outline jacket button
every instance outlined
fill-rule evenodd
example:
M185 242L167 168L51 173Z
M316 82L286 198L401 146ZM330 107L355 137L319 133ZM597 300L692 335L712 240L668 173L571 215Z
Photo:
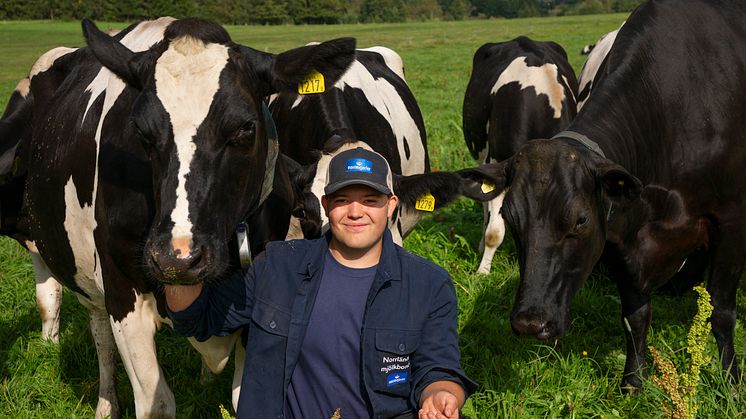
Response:
M271 322L270 320L269 326L271 329L275 329L276 327L276 323L273 319Z
M400 343L398 347L398 348L400 351L404 351L406 348L405 344L401 343Z

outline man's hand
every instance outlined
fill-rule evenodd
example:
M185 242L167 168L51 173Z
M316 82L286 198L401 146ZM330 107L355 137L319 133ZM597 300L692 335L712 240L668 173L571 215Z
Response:
M191 285L170 285L166 284L164 287L164 292L167 304L169 309L174 312L182 311L191 305L197 298L200 294L202 289L202 283Z
M459 410L465 400L465 395L463 389L459 384L449 381L438 381L427 386L423 391L420 398L420 402L419 419L459 419Z

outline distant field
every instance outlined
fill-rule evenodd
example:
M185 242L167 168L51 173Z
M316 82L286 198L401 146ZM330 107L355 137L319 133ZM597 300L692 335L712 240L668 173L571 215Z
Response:
M664 418L661 402L665 399L650 383L639 396L623 396L618 389L624 361L624 339L619 319L620 305L615 288L602 273L595 273L573 301L573 323L567 336L552 347L512 335L508 318L519 277L514 249L509 239L496 253L492 275L477 275L482 217L482 207L464 200L422 222L404 243L409 250L433 260L451 272L459 295L461 344L465 372L481 384L481 390L468 401L465 412L475 418ZM461 109L474 51L485 42L505 41L522 34L538 40L554 40L564 47L576 72L584 61L579 48L620 25L626 14L576 17L402 24L317 26L227 27L234 40L260 50L278 52L313 41L345 36L357 37L359 47L382 45L395 49L404 59L406 77L424 114L432 167L447 170L475 165L465 146L461 129ZM29 258L11 240L0 239L0 417L92 417L97 400L98 374L95 351L87 324L87 315L70 291L64 295L60 346L40 341L40 320L35 308L33 275ZM206 385L199 383L200 359L187 343L166 326L156 338L163 369L176 396L178 417L219 417L218 405L230 406L230 373L225 372ZM18 81L25 76L38 54L56 46L83 46L79 22L0 22L0 101L4 104ZM696 307L693 293L679 299L656 297L649 341L677 362L683 360L686 332ZM725 384L712 337L707 350L716 358L703 369L700 418L734 418L746 414L746 389ZM743 363L746 352L746 295L741 285L735 347ZM134 417L134 403L126 374L120 364L118 371L121 402L126 417ZM125 24L99 23L101 29L120 28Z

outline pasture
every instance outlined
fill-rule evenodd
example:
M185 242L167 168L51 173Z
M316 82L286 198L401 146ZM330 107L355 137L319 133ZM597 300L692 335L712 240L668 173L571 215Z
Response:
M475 274L481 256L477 248L481 236L482 206L463 199L447 209L425 219L404 242L406 248L445 267L453 277L459 300L462 361L467 374L481 385L480 391L469 399L464 412L475 418L648 418L665 417L661 404L666 397L649 382L639 396L625 396L619 389L625 354L617 290L599 268L573 301L573 323L567 335L557 343L544 344L512 334L509 316L518 280L518 268L509 236L496 254L491 275ZM404 60L406 77L423 113L427 130L432 168L450 170L474 165L461 133L461 109L474 51L485 42L505 41L522 34L538 40L554 40L564 47L577 73L584 60L579 48L620 25L626 14L505 20L319 26L227 27L234 40L259 50L278 52L313 41L345 36L356 36L360 49L379 44L396 50ZM98 372L95 348L88 328L87 313L69 290L64 292L59 346L40 340L40 321L35 305L32 265L24 250L7 238L0 242L0 417L92 417L97 403ZM199 382L201 363L196 352L167 326L156 337L162 367L176 398L178 417L220 418L219 405L230 406L231 366L208 382ZM84 46L79 22L0 22L0 100L4 104L18 81L26 75L37 56L55 46ZM680 365L685 359L686 332L696 309L695 294L691 292L678 299L656 295L648 342ZM728 383L719 363L714 338L710 337L706 352L714 358L704 368L698 394L700 418L734 418L746 414L746 389ZM735 347L743 370L746 353L746 286L740 285ZM125 371L120 364L117 371L123 416L134 417L134 403ZM124 27L122 23L99 23L101 29Z

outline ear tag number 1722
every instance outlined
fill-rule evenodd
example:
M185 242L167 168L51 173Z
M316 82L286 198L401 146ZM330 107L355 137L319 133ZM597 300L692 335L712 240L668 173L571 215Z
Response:
M302 95L309 94L322 93L325 91L325 87L324 76L320 73L318 71L314 71L298 84L298 93Z

